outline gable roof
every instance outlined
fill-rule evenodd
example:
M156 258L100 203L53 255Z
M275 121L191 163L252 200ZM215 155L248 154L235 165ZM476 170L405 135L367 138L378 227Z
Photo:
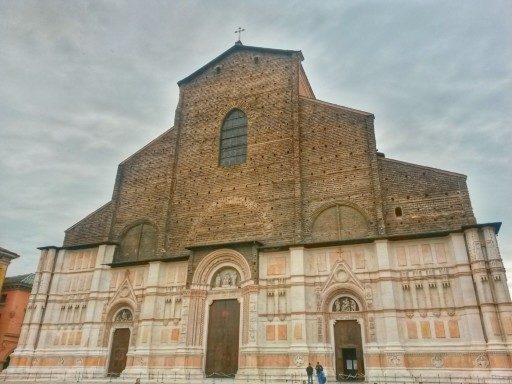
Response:
M4 281L3 289L9 289L22 288L30 290L32 287L35 277L35 273L28 273L30 274L19 275L10 277L6 277Z
M266 53L273 53L287 55L299 54L301 62L304 58L300 50L287 50L267 48L262 47L248 46L243 45L241 42L237 42L237 43L227 50L194 72L177 83L179 87L180 86L189 82L199 75L203 73L210 68L228 56L235 52L242 51L248 51Z

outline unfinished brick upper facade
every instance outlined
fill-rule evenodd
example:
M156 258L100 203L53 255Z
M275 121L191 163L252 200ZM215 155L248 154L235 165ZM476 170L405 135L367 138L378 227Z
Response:
M178 257L187 254L185 247L246 241L258 241L267 246L311 243L314 221L322 211L334 205L348 206L359 212L366 221L365 237L413 234L460 228L475 223L464 175L457 174L387 159L377 153L372 114L316 100L301 66L302 56L299 51L272 50L236 45L195 74L180 83L180 100L176 111L175 126L119 165L112 201L66 231L65 247L107 241L118 242L126 230L140 221L146 221L156 226L159 240L155 259ZM247 115L248 127L247 161L243 164L225 167L219 165L220 128L226 115L236 107ZM327 236L327 240L344 240L348 238ZM395 210L399 206L403 215L397 218Z

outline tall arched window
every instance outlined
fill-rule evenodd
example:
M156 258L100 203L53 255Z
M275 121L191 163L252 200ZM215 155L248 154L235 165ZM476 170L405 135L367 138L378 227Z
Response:
M151 224L143 223L130 228L124 235L121 240L119 248L115 258L115 262L137 261L150 259L155 256L156 240L156 230Z
M221 130L220 141L219 165L226 166L245 163L247 150L247 120L245 115L242 111L235 109L228 114L225 119Z

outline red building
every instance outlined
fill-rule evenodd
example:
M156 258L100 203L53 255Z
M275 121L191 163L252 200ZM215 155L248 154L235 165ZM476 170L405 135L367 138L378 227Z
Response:
M17 345L26 309L33 283L35 273L22 275L5 278L0 298L0 367L6 368L9 363L9 355L13 352Z

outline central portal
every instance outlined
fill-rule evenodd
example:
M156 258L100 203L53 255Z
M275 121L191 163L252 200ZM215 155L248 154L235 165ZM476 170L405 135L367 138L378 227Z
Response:
M336 377L338 381L364 380L364 364L361 334L361 328L356 320L345 320L343 321L337 321L334 326L336 369Z
M240 305L237 299L230 299L228 300L214 300L210 307L208 330L206 358L205 373L207 377L219 377L234 376L238 369L239 331Z

